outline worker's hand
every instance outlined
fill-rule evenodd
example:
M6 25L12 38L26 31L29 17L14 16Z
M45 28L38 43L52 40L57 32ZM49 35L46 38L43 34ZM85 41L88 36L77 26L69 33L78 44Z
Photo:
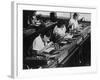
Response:
M41 52L42 51L37 51L37 54L40 54Z
M84 25L80 24L79 23L79 27L82 27Z
M57 54L53 55L48 54L44 55L48 58L53 58L59 56Z
M48 45L52 45L53 43L54 42L49 42Z

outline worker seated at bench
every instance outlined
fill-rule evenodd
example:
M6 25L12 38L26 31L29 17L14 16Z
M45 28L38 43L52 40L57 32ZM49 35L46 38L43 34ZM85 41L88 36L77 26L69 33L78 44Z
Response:
M61 21L59 21L57 25L55 25L53 32L55 40L57 40L55 42L61 38L65 36L66 32L66 28L65 24Z
M72 18L70 19L68 27L72 27L69 29L76 31L80 30L82 28L82 24L79 24L78 22L79 18L79 14L78 13L74 13Z
M57 42L64 40L62 39L68 38L68 39L73 37L73 35L71 35L71 34L67 32L66 25L63 21L59 21L57 25L55 27L53 31L54 37L55 35L55 39L56 41L55 42L59 43Z
M33 56L34 54L43 56L48 57L53 57L49 55L49 52L55 49L53 48L55 47L50 47L54 44L52 43L54 42L50 41L50 37L49 33L44 34L46 35L40 34L33 40L32 48L33 52Z

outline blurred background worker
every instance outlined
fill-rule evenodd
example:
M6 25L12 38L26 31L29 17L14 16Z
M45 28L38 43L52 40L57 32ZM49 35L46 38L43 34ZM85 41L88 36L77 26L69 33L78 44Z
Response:
M57 20L57 13L55 12L51 12L50 15L50 21L52 22L56 22Z
M77 30L81 28L79 27L83 26L78 23L79 14L78 13L74 13L72 18L71 18L69 22L69 26L67 27L71 27L72 30L76 29Z
M37 26L41 25L41 19L40 21L41 15L36 15L36 11L34 11L33 10L32 15L28 16L28 23L29 25L35 27L33 26Z
M36 11L32 11L31 15L28 16L28 24L31 25L35 24L35 23L37 20L36 15Z

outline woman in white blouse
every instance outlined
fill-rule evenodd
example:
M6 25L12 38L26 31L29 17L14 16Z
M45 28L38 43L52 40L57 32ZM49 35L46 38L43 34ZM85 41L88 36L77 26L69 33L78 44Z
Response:
M66 28L64 24L60 22L60 23L57 24L59 25L56 25L53 31L53 33L62 37L64 37L66 33Z
M35 38L33 42L32 47L33 50L37 51L37 55L39 53L46 52L47 48L54 43L51 41L50 40L50 36L48 35L41 35L41 34Z
M72 30L76 29L76 30L80 29L81 25L78 23L78 19L79 15L78 13L74 13L72 18L71 18L69 22L69 27L70 25Z

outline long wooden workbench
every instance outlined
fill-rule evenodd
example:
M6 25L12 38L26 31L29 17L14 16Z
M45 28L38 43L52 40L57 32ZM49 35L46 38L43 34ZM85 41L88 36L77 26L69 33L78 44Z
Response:
M72 55L74 55L76 50L78 50L81 45L85 42L90 35L89 36L90 32L90 26L89 26L85 27L85 28L81 30L79 34L81 34L79 36L71 40L73 41L71 43L67 43L58 50L54 52L57 53L55 52L60 52L58 53L57 54L57 55L55 59L53 60L49 60L47 65L44 65L43 68L52 68L60 66L58 65L63 66L65 62L66 62L70 59Z

